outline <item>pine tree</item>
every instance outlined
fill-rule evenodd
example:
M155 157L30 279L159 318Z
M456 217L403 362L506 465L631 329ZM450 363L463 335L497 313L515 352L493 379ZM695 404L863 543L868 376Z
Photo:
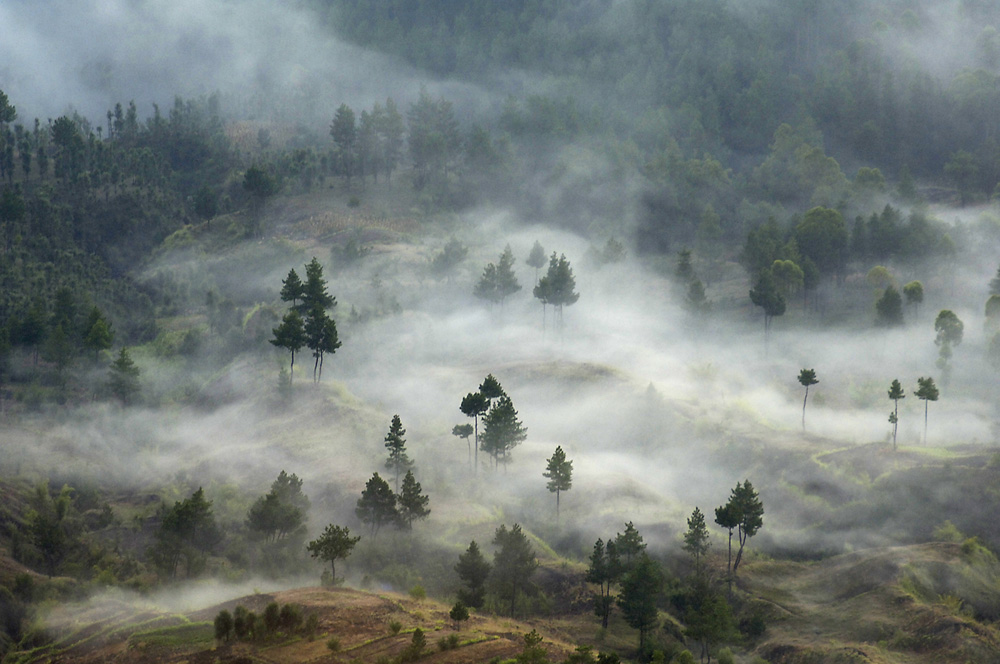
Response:
M382 526L397 520L398 516L396 508L396 496L387 482L375 472L372 477L366 482L366 486L357 502L355 514L362 522L369 525L373 537L375 537Z
M298 300L303 300L305 292L305 287L294 269L291 269L286 277L282 282L282 288L280 292L280 297L283 302L290 302L292 307L298 309Z
M571 305L577 302L580 295L575 292L575 278L569 263L564 254L558 258L554 251L550 257L547 273L538 282L533 291L533 295L543 303L543 309L546 304L551 304L557 309L559 326L562 326L562 318L563 307Z
M386 468L394 472L396 492L399 492L399 475L405 469L409 469L413 464L406 453L405 440L404 436L406 432L402 425L398 414L393 416L389 430L384 439L384 445L388 452L388 457L385 464Z
M465 584L465 588L459 589L457 593L459 601L472 608L481 608L485 600L486 586L492 567L482 554L476 542L472 540L466 552L460 555L455 569L461 581Z
M536 555L521 528L519 524L514 524L509 531L503 524L496 531L493 543L496 548L490 580L493 591L499 601L509 605L509 616L514 616L517 598L529 592L533 587L529 579L538 566Z
M585 581L598 585L600 592L594 596L594 614L601 618L602 628L607 628L610 614L614 604L614 597L612 593L612 586L619 581L622 569L615 543L609 540L606 544L599 538L595 544L590 559L590 564L585 575Z
M925 402L925 415L924 438L924 444L927 445L927 430L928 408L930 401L937 401L939 396L939 391L932 377L920 377L918 380L918 388L914 391L914 395Z
M404 477L397 501L400 522L405 525L408 530L412 528L412 521L426 518L431 511L427 506L429 502L429 496L421 494L422 488L420 483L416 481L411 470L408 470Z
M511 450L527 438L527 430L517 418L517 413L509 396L504 393L492 406L483 419L484 425L484 431L481 438L481 449L494 458L494 468L498 469L501 462L505 463L509 462Z
M118 356L109 367L108 388L111 394L118 399L125 405L130 405L138 399L140 392L139 379L140 371L130 356L127 347L122 347Z
M535 285L538 281L538 270L546 265L547 260L544 249L540 243L536 240L533 245L528 257L525 262L530 267L535 268Z
M338 559L346 559L350 554L356 543L360 540L360 536L351 537L349 528L336 525L329 524L319 538L308 543L307 548L312 557L331 563L331 578L336 585L337 581L335 566Z
M475 472L478 473L478 452L480 447L479 443L478 424L480 418L488 412L489 406L489 401L479 392L467 394L462 400L460 407L460 411L467 416L474 419L475 460L474 465Z
M808 369L802 368L798 377L798 380L806 389L803 405L802 422L802 429L805 430L805 413L809 387L819 383L814 369Z
M273 345L288 350L291 356L289 372L289 381L293 381L295 355L307 342L303 320L297 310L291 309L285 314L280 325L272 329L273 338L268 341Z
M896 439L897 441L898 411L898 401L905 398L905 393L898 379L894 379L891 384L888 393L888 397L894 401L894 410L890 415L889 421L893 426L893 451L897 449Z
M573 462L566 459L565 453L560 446L557 446L555 452L547 461L547 469L542 475L550 480L547 483L547 489L556 494L557 504L557 521L559 516L560 502L560 492L569 490L572 485L572 468Z
M636 561L634 568L623 577L617 602L627 623L635 629L639 630L640 638L639 646L641 651L645 645L646 634L655 626L658 615L657 606L657 599L662 588L663 578L659 565L643 552Z
M696 507L687 521L688 529L684 536L684 550L690 554L694 563L696 577L701 577L704 570L704 559L710 546L709 534L703 513Z

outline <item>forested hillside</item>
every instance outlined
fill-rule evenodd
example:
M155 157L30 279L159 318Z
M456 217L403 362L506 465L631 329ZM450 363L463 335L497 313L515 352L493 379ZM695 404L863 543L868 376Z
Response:
M533 661L921 662L1000 659L1000 532L996 531L1000 346L1000 6L987 0L787 2L764 0L408 1L306 0L281 6L213 0L198 8L141 2L52 10L43 19L17 2L0 12L0 659L6 661L209 661ZM29 66L29 50L63 39L47 73Z

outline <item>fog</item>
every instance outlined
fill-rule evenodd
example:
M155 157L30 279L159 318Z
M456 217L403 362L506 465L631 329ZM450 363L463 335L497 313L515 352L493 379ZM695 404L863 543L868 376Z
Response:
M471 535L488 542L495 527L516 521L575 542L559 552L580 557L597 537L608 538L631 520L658 551L677 551L687 516L696 505L709 517L737 482L749 478L760 491L766 510L760 545L769 551L837 550L910 541L876 523L818 531L807 501L789 500L789 486L805 486L810 472L853 497L862 494L857 475L809 464L821 453L858 448L886 460L891 443L889 383L899 378L908 396L900 405L898 443L914 453L976 445L993 452L997 416L995 379L984 371L983 305L997 259L976 236L979 211L933 209L934 217L954 224L961 254L947 267L913 264L888 265L900 283L920 278L928 294L916 317L908 310L906 327L888 330L873 327L875 292L868 285L824 286L825 312L805 314L794 297L765 342L762 314L747 302L748 284L732 256L695 263L715 308L704 318L685 311L670 256L659 264L638 259L635 245L624 262L601 266L591 257L615 228L629 241L633 212L583 219L569 229L556 212L564 195L612 167L580 158L561 186L538 182L539 218L524 219L511 209L481 208L426 225L419 234L372 239L373 252L357 264L338 271L329 261L332 244L256 239L220 258L166 252L145 268L145 274L182 274L241 303L260 303L278 313L281 278L316 255L326 266L343 348L325 360L322 383L311 384L311 357L296 356L293 398L283 402L277 391L278 370L289 358L265 344L220 368L139 355L144 391L161 396L195 382L205 404L159 408L84 404L15 423L5 434L5 465L31 477L81 478L132 492L148 492L170 502L203 484L227 526L239 527L242 507L266 492L278 470L299 474L312 501L310 536L332 521L357 525L353 505L372 472L385 473L383 439L393 413L401 415L408 449L433 511L426 524L417 524L442 549L465 547ZM256 117L325 125L340 102L363 107L390 96L406 104L423 86L474 113L497 107L506 91L433 78L386 56L341 43L316 27L310 14L269 2L138 2L115 0L68 3L12 1L0 5L0 84L23 116L51 117L73 107L97 123L116 101L166 105L174 97L221 93L228 107ZM468 423L458 404L492 372L512 398L529 435L505 468L468 468L466 442L451 435L453 425ZM581 300L564 310L562 326L530 296L535 274L523 263L535 241L571 260ZM522 290L492 309L471 295L475 280L509 243ZM950 380L941 381L933 325L938 310L952 308L965 324L965 339L954 350ZM563 494L560 524L541 472L557 444L574 463L574 489ZM444 280L430 275L429 261L452 236L469 246L470 256ZM922 376L935 376L942 396L929 407L926 451L922 403L912 393ZM372 308L380 295L398 301L400 312L352 323L348 313ZM796 379L801 368L814 368L821 383L810 389L805 432L801 428L803 390ZM244 586L201 589L205 598L248 591ZM713 529L715 547L724 546L722 531ZM293 582L268 580L269 589Z

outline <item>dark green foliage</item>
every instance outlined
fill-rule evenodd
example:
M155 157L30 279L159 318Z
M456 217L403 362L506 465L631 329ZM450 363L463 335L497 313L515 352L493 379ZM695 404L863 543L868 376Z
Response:
M273 345L288 350L291 356L289 371L289 380L292 381L294 376L294 363L295 355L307 342L303 320L297 310L291 308L284 316L280 325L272 329L273 338L268 341Z
M950 310L942 310L936 318L934 326L936 334L935 343L939 348L939 356L938 365L947 377L949 370L948 363L952 355L952 348L961 344L963 337L964 325L954 312Z
M913 394L925 402L925 415L924 438L924 445L927 441L927 423L929 402L938 400L939 392L932 377L920 377L918 380L918 386Z
M336 525L330 523L319 538L308 543L307 548L311 556L330 563L331 567L331 577L334 583L338 582L335 571L336 561L340 559L346 559L350 554L356 544L360 540L360 536L350 537L349 528Z
M743 551L748 539L755 535L763 523L763 506L750 482L738 483L731 493L730 499L727 504L716 509L716 523L725 528L729 531L730 546L730 560L731 556L731 542L733 530L737 531L739 546L736 558L731 565L731 573L735 574L741 560Z
M477 543L473 540L467 550L461 555L454 569L465 586L457 591L459 602L469 607L477 609L482 607L485 599L486 583L491 571L491 565L481 553Z
M422 629L417 628L412 632L411 641L404 650L399 654L399 662L410 662L420 659L426 646L426 637Z
M696 577L702 577L704 573L704 560L710 547L709 535L703 513L696 507L687 521L688 528L683 537L684 542L683 548L692 558Z
M454 621L456 630L461 629L461 623L468 620L470 616L467 606L459 599L452 607L449 613L449 617Z
M457 437L464 439L467 443L469 462L470 466L472 463L472 451L469 439L474 435L475 429L473 425L465 424L460 425L455 425L452 430L452 434ZM0 348L0 362L2 362L2 348ZM0 377L2 377L2 365L0 365Z
M410 469L413 465L406 452L404 436L406 432L402 425L398 414L392 417L389 430L385 437L384 447L388 450L388 456L385 465L388 470L393 471L395 479L395 491L399 491L399 475L405 469Z
M280 605L276 602L271 602L266 605L262 618L264 628L266 636L272 636L278 633L280 625Z
M903 319L902 299L897 289L889 285L876 303L876 323L881 326L886 327L890 327L902 325Z
M614 542L616 554L622 567L622 571L626 572L631 570L635 561L645 550L646 546L641 535L631 521L625 524L625 531L622 533L617 533Z
M514 408L509 396L503 394L492 406L483 419L484 429L480 442L480 448L494 459L494 468L498 468L500 463L508 463L512 450L527 438L527 430L517 418L518 413Z
M78 528L75 522L73 504L73 490L68 486L63 486L58 495L53 497L46 482L37 486L31 501L31 507L26 515L25 522L28 538L41 560L46 572L50 577L57 573L73 547Z
M97 307L93 307L90 312L84 325L82 343L84 348L93 352L95 360L99 358L100 353L111 348L115 335L111 324Z
M497 529L493 542L496 549L489 579L489 587L508 616L514 617L517 598L530 592L535 588L530 579L538 564L534 551L519 524L514 524L509 531L504 524Z
M540 300L543 306L550 304L556 308L560 325L562 324L562 317L563 307L571 305L577 302L580 296L575 290L575 278L569 263L564 254L557 258L554 251L549 260L549 266L547 272L533 289L533 294L535 298Z
M372 536L376 536L382 526L397 521L398 517L396 506L397 499L388 483L375 472L372 477L366 482L366 486L357 502L355 514L362 522L369 525Z
M294 269L291 269L286 277L282 282L282 288L280 292L280 297L283 302L290 302L293 309L298 309L297 305L298 301L304 299L305 291L305 287Z
M335 146L334 152L335 158L335 173L344 176L348 182L354 173L357 160L358 135L354 111L345 104L341 104L336 112L330 128L330 134Z
M518 654L515 660L518 664L548 664L549 661L545 650L541 645L543 638L533 628L529 633L525 634L523 638L524 644L522 652Z
M257 499L247 512L246 526L250 532L268 542L273 542L284 539L299 530L303 525L309 505L308 499L301 491L302 480L293 474L288 476L283 469L274 482L269 493Z
M848 232L842 216L839 211L827 208L817 207L806 212L804 219L795 227L795 238L802 255L811 259L824 274L840 274L844 267L847 259L848 239Z
M556 493L557 503L557 518L559 513L560 496L560 492L569 490L572 486L572 468L573 462L566 459L565 453L560 446L558 446L552 456L547 461L547 466L543 476L549 479L546 486L549 491Z
M609 540L606 544L599 538L594 546L590 559L590 563L585 576L586 582L599 585L599 593L594 595L594 605L595 615L601 618L602 628L607 628L611 611L614 605L614 597L611 587L619 581L623 569L620 561L615 543Z
M803 368L798 376L798 380L806 389L803 404L802 427L805 431L805 412L808 396L809 387L819 383L814 369L807 369Z
M918 313L919 305L923 302L924 296L924 291L923 284L919 281L914 280L904 285L903 290L903 294L906 300L906 305L911 305L914 309L914 314Z
M140 393L139 377L140 371L131 358L127 348L123 347L114 362L110 365L108 373L108 389L111 395L118 399L124 405L131 405L139 399Z
M175 577L179 563L184 559L186 575L191 578L203 568L207 554L216 544L221 536L214 519L211 501L205 500L203 488L199 488L188 498L182 501L177 501L170 509L165 506L161 509L160 526L155 536L155 542L148 552L151 558L162 572L171 578Z
M764 312L765 332L766 336L774 317L784 315L786 307L786 302L784 297L778 289L770 269L761 271L754 286L749 292L750 299L753 304L762 308Z
M402 488L397 498L397 509L400 521L408 530L412 528L413 521L423 519L430 515L430 510L427 506L429 502L429 497L421 493L422 489L420 483L416 481L411 470L407 470L402 483Z
M662 589L663 577L659 565L646 554L642 552L636 560L631 570L624 575L617 601L626 622L633 628L639 630L640 638L639 646L641 651L645 646L647 633L654 628L658 621L657 600Z
M700 644L702 661L710 657L710 649L713 644L726 640L734 631L734 622L731 610L724 598L710 587L707 582L698 582L689 590L684 617L686 626L685 635Z
M218 613L214 620L214 636L217 641L224 642L228 642L233 635L234 624L233 623L233 617L228 610L224 609Z
M478 424L480 417L486 414L489 409L490 401L480 392L468 393L462 400L460 406L460 411L467 416L474 419L475 445L474 444L475 456L474 468L478 473L478 452L480 447L479 443Z
M511 248L508 244L496 264L490 263L485 267L482 275L474 290L474 295L491 303L503 306L507 297L522 289L512 269L515 260Z
M888 393L888 397L894 401L894 410L890 415L889 420L893 427L893 450L896 451L896 445L898 421L898 402L905 397L905 393L898 379L894 379L891 384Z

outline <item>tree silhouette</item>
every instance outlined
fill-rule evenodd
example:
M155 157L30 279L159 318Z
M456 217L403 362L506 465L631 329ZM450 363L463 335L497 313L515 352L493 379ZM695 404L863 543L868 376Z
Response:
M472 464L472 453L471 444L469 440L474 434L475 430L473 425L465 424L455 425L452 430L452 434L467 441L468 455L468 460L471 467Z
M525 440L527 436L527 430L517 418L517 413L509 396L504 393L491 407L489 411L484 417L484 430L481 441L482 450L494 458L494 470L498 469L501 462L506 464L509 460L511 450Z
M395 490L399 492L399 475L405 469L409 469L413 464L406 453L405 440L404 436L406 432L402 425L398 414L392 417L389 430L384 439L384 445L388 452L388 457L385 464L386 468L394 472L395 482Z
M894 379L891 384L888 393L889 398L894 401L894 410L890 415L889 421L893 426L893 450L897 450L896 442L897 438L898 416L898 401L905 398L905 393L898 379Z
M559 445L553 454L547 461L547 469L542 475L550 480L547 484L547 489L556 494L557 502L557 522L559 517L560 501L560 492L569 490L572 485L572 468L573 462L566 459L565 453Z
M485 600L486 584L492 567L482 554L475 540L472 540L466 552L460 555L455 570L466 587L457 591L458 600L469 607L478 609L482 607Z
M268 341L273 345L288 350L291 356L289 380L293 380L295 355L306 343L306 335L303 320L297 310L291 309L285 314L280 325L272 329L273 338Z
M601 618L602 628L607 628L610 614L614 604L614 597L612 593L612 586L620 579L622 568L615 543L610 540L606 543L599 539L595 543L590 559L590 564L585 575L585 581L598 585L600 593L594 595L594 614Z
M368 481L356 505L355 514L362 522L369 525L373 538L377 535L378 531L383 525L394 522L398 517L396 506L396 496L386 481L379 476L377 472Z
M547 261L544 249L540 243L536 240L533 245L528 257L525 262L530 267L534 268L535 272L535 277L534 281L536 285L538 281L538 273L539 269L545 266Z
M683 549L691 555L695 570L695 575L701 577L704 570L704 560L710 546L709 534L703 514L697 506L687 520L688 529L684 535Z
M493 543L496 548L490 579L490 584L499 601L509 605L508 616L514 616L517 598L526 593L532 588L530 577L538 566L535 553L518 523L509 530L502 524L496 531Z
M647 633L655 626L658 614L657 609L657 600L663 584L663 576L658 564L644 553L639 556L633 569L623 577L617 602L628 625L640 631L639 649L643 650Z
M336 525L330 523L321 535L315 540L308 543L307 548L312 557L331 563L331 579L335 585L337 581L335 566L337 560L347 558L360 538L360 536L351 537L349 528Z
M110 393L125 405L131 405L138 399L140 391L139 380L140 370L133 361L126 347L122 347L118 356L109 367L108 386Z
M939 392L932 377L920 377L918 380L918 388L914 391L914 395L925 402L925 416L924 439L924 444L927 445L927 430L928 410L929 402L938 400Z
M460 411L467 416L474 419L475 451L475 462L474 464L475 472L478 473L478 452L480 447L479 443L478 426L479 418L486 414L489 408L489 400L479 392L467 394L462 400L460 407Z
M411 470L407 470L402 483L402 487L397 499L398 510L400 522L404 524L408 530L412 529L412 521L426 518L431 511L427 506L429 502L429 497L421 493L422 489L420 483L416 481Z
M564 254L557 258L554 251L550 257L548 269L546 275L541 278L533 290L533 295L542 302L544 315L544 306L549 303L557 309L559 327L563 325L563 307L571 305L577 302L580 296L575 290L576 284L572 269Z
M802 429L805 430L805 417L806 405L808 397L809 387L816 384L819 382L816 376L815 370L802 368L798 376L798 380L806 389L803 403L802 420Z

